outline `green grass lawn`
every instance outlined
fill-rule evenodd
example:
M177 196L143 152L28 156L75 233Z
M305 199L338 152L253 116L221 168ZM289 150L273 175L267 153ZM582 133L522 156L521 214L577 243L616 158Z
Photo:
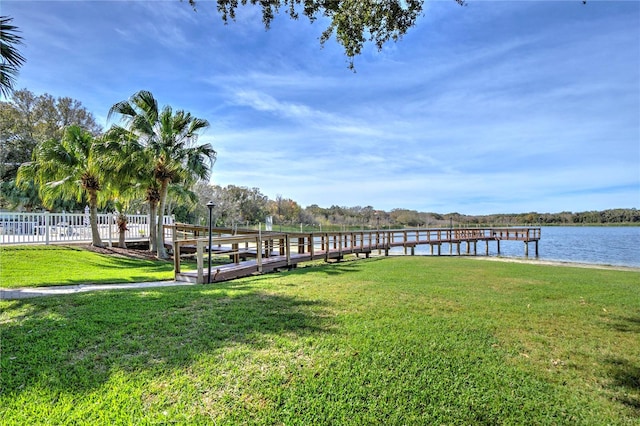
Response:
M144 281L169 280L173 279L173 266L172 262L153 261L103 255L88 251L79 247L59 246L5 246L0 249L0 287L6 288L29 287L82 284L91 283L120 283Z
M343 424L565 424L569 425L640 424L640 273L634 272L481 261L465 258L392 257L316 266L213 285L101 292L16 301L1 301L0 414L3 424Z

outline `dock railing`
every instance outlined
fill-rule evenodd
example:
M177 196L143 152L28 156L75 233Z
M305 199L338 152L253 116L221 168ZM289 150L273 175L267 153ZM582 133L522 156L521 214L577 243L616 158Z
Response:
M541 236L541 229L533 227L503 228L453 228L374 230L319 232L263 232L254 230L230 228L212 228L212 243L210 248L207 227L179 224L167 226L172 229L175 273L177 279L185 278L190 274L181 272L181 258L185 256L195 256L197 273L195 277L197 283L204 282L205 255L228 257L228 264L216 266L213 281L286 267L291 268L301 262L320 259L326 260L339 259L348 254L364 255L368 257L374 251L388 255L390 250L395 247L404 247L404 253L414 255L416 246L429 245L433 256L435 247L438 255L442 254L441 249L442 244L449 244L449 255L456 254L461 256L461 245L466 244L466 255L478 255L477 243L482 241L486 242L486 254L489 255L489 242L495 242L500 253L500 241L521 241L525 243L525 256L528 256L528 243L535 243L536 257L538 253L538 242Z

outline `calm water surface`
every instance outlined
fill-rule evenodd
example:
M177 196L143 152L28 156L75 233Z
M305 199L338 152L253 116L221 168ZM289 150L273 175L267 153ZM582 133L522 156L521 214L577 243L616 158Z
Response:
M542 227L541 238L539 245L539 259L544 260L599 264L622 266L640 267L640 227ZM524 258L524 243L517 241L502 241L500 256ZM489 242L489 256L497 256L497 247L495 242ZM429 246L418 246L415 254L429 254ZM529 247L529 258L535 258L535 245L531 243ZM484 255L485 251L485 243L478 243L478 253ZM444 244L442 254L448 254L448 248Z

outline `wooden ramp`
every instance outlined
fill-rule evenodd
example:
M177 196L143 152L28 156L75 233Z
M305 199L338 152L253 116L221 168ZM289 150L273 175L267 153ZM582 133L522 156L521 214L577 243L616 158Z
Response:
M415 254L415 247L419 245L430 245L432 255L435 249L440 256L442 244L448 244L450 256L454 254L453 248L456 247L455 255L461 255L461 245L466 245L466 255L477 255L477 243L485 241L487 256L489 252L489 242L495 242L500 252L500 241L524 241L526 254L528 257L528 243L535 243L535 252L537 257L540 228L486 228L440 229L365 230L357 231L309 233L284 233L214 228L210 237L207 228L181 224L166 226L172 228L175 280L197 283L211 283L279 270L295 268L299 263L322 259L328 261L333 259L340 260L343 256L352 254L369 256L374 250L387 255L393 247L403 247L405 254ZM181 271L181 258L191 256L196 258L196 271ZM228 258L229 263L212 265L210 259L218 259L222 256Z

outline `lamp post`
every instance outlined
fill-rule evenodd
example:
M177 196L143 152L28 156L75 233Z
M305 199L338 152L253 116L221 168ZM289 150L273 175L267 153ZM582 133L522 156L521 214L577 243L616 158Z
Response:
M212 236L212 213L214 206L215 208L215 204L213 201L209 201L206 205L208 207L209 211L209 227L208 232L209 230L208 252L208 283L211 283L211 258Z

